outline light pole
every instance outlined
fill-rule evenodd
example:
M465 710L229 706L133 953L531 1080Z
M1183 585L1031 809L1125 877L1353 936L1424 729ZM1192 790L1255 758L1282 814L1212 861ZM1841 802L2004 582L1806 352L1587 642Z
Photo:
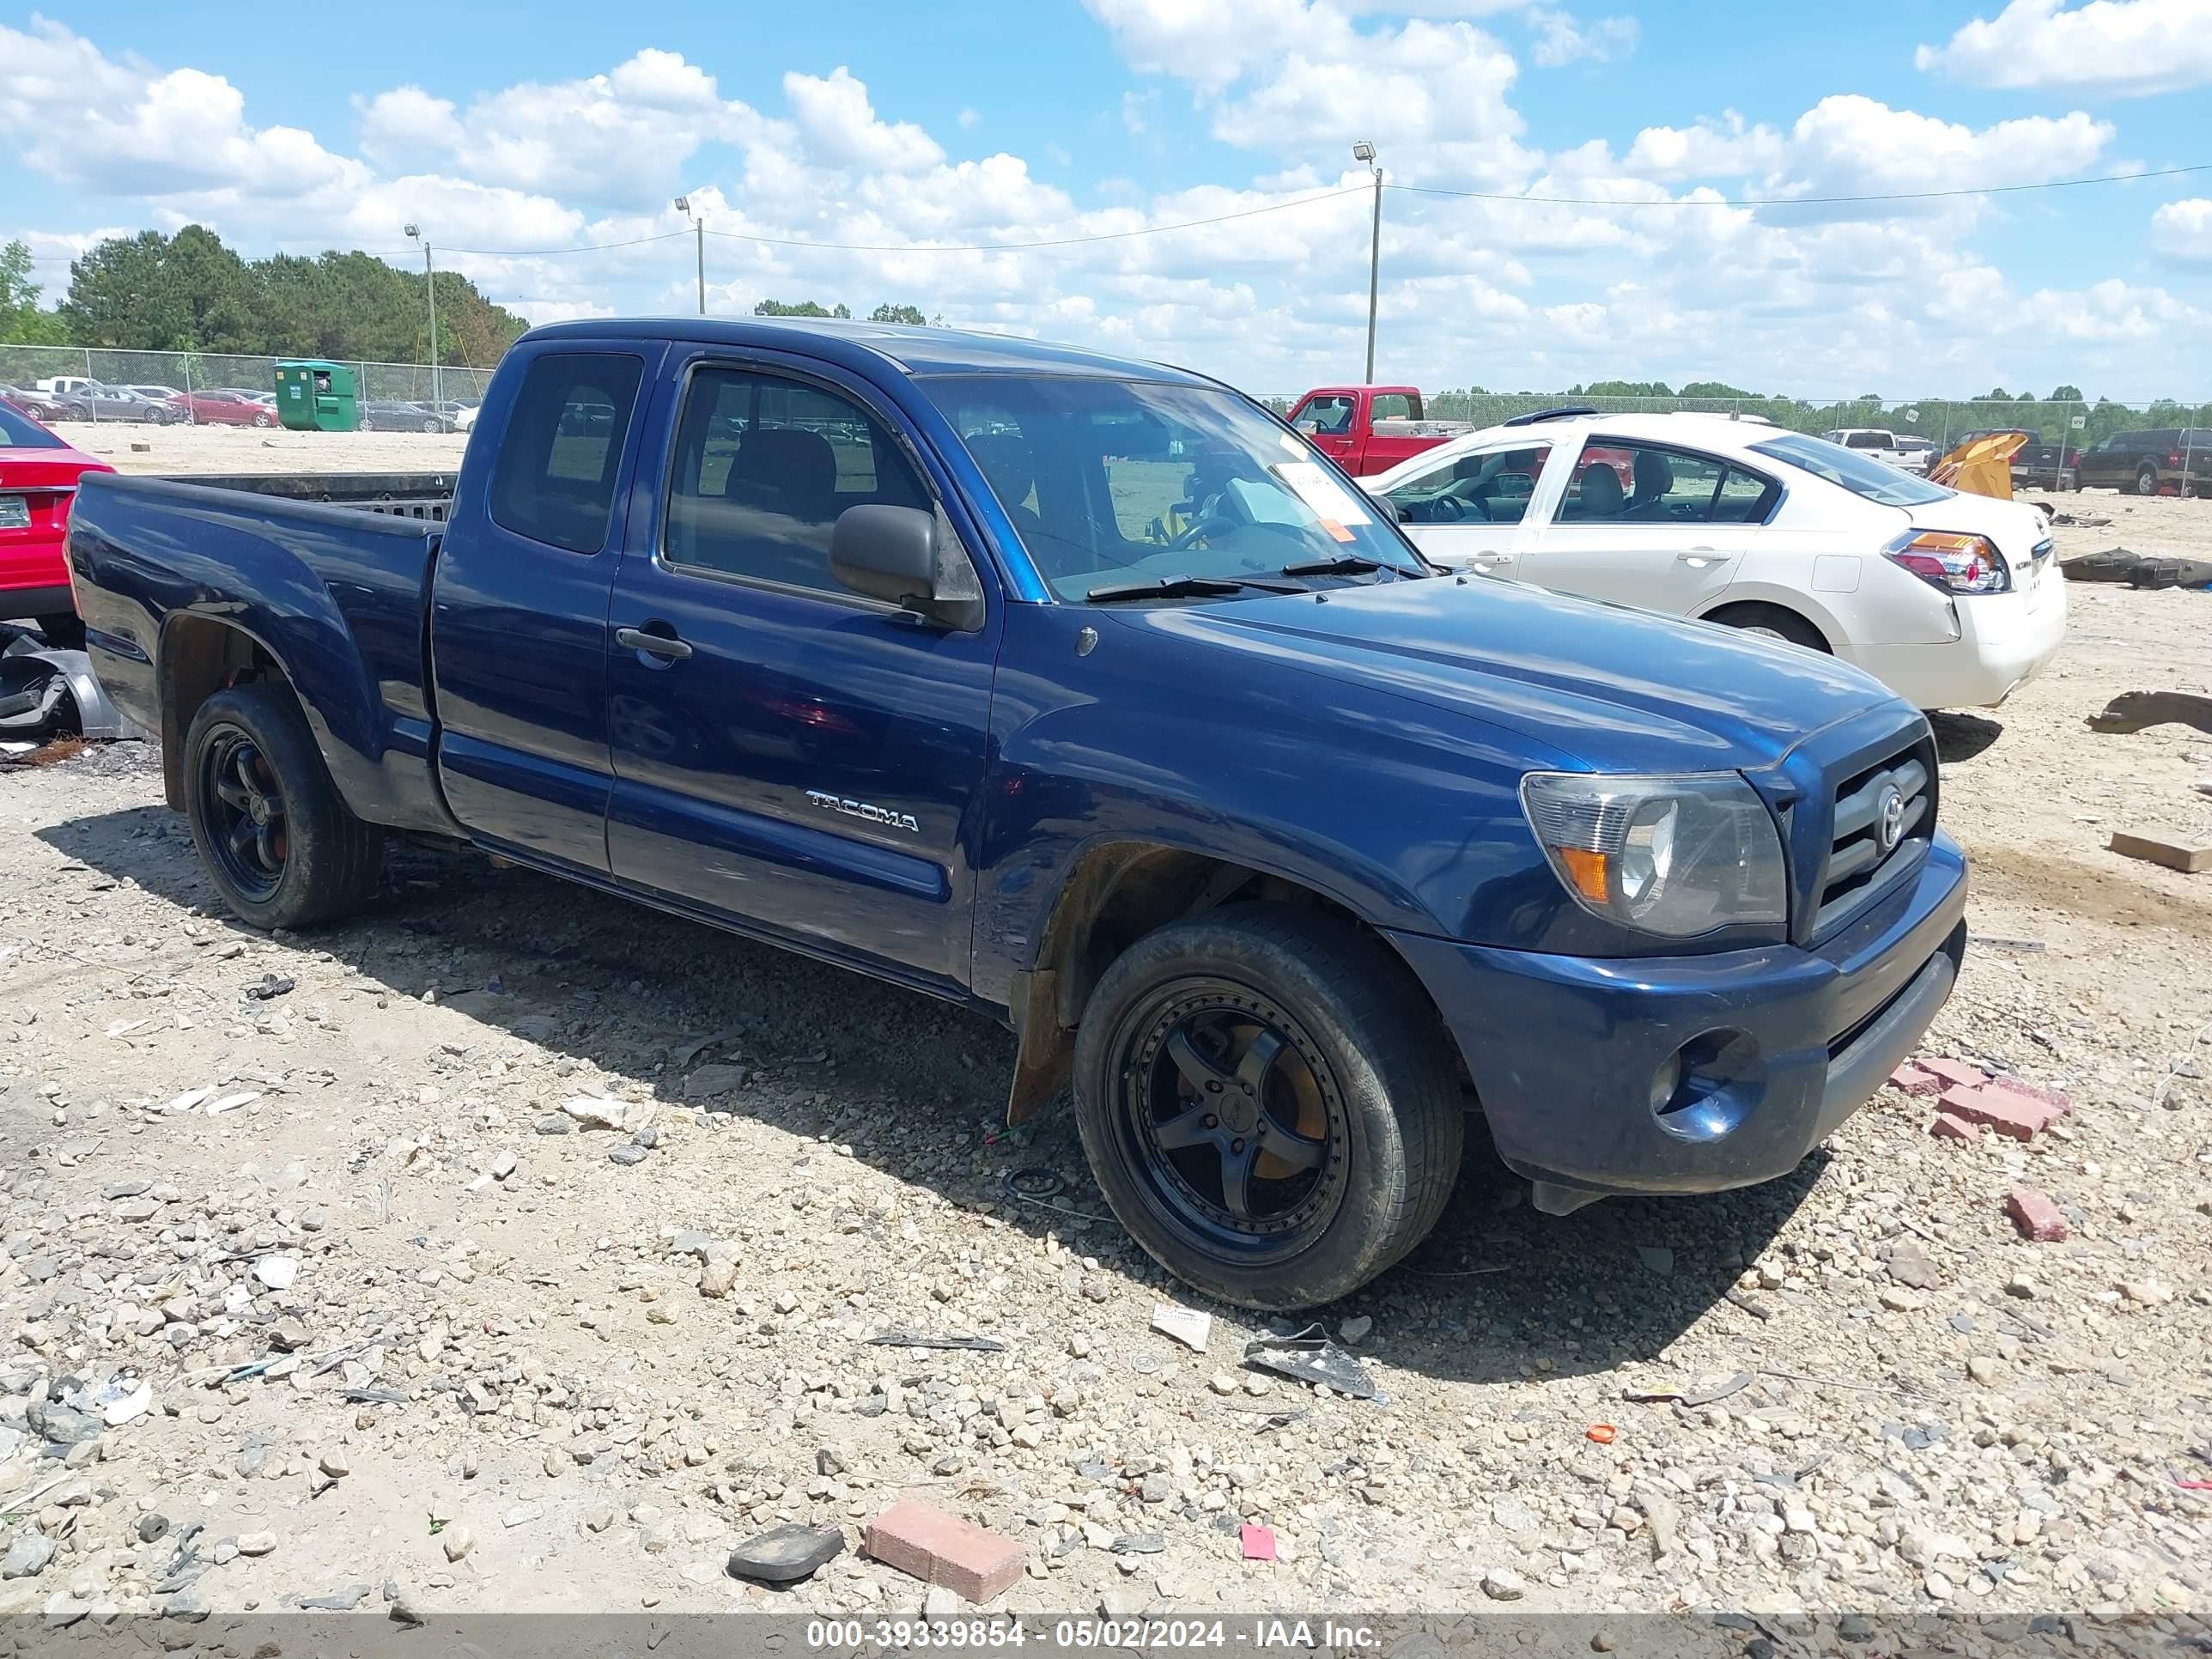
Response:
M694 227L696 242L697 291L699 313L703 317L707 312L703 262L703 215L694 215L688 195L674 198L674 206L690 220Z
M434 282L431 245L416 223L410 222L404 227L404 234L422 244L425 261L426 287L428 306L429 346L433 374L433 404L442 404L442 386L436 323Z
M1376 163L1376 149L1372 142L1358 141L1352 149L1354 160L1369 165L1374 185L1370 258L1370 278L1365 370L1365 384L1375 383L1375 350L1379 273L1379 242L1383 172Z

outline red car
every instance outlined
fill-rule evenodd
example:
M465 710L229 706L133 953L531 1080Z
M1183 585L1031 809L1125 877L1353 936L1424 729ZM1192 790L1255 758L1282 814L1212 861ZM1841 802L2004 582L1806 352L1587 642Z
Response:
M173 400L176 406L185 410L190 420L203 424L224 424L269 428L276 425L277 417L273 406L252 399L238 392L217 389L182 395Z
M76 612L64 547L70 508L81 476L87 471L113 470L109 465L76 450L6 400L0 400L0 617L35 619L51 646L79 648L83 631Z

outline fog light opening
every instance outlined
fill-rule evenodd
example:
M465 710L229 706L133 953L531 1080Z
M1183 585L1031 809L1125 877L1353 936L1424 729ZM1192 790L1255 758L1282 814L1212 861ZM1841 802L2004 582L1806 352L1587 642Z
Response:
M1682 1054L1679 1051L1668 1056L1656 1070L1650 1081L1649 1097L1651 1111L1662 1117L1683 1103L1681 1100L1684 1065Z

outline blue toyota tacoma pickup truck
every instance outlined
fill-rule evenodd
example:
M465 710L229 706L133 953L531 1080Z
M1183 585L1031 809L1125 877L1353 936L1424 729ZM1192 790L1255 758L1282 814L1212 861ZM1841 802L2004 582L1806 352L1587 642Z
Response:
M436 836L988 1012L1019 1034L1010 1111L1018 1121L1071 1091L1084 1145L1116 1216L1175 1274L1232 1303L1291 1309L1345 1295L1413 1249L1446 1206L1473 1109L1547 1212L1611 1194L1705 1193L1784 1174L1870 1096L1945 1001L1964 951L1965 860L1937 825L1940 778L1928 722L1861 672L1792 646L1433 570L1358 488L1267 410L1212 380L1165 368L951 331L690 320L562 324L531 332L502 361L451 494L410 515L176 481L88 476L68 550L96 668L115 702L163 737L167 788L229 906L256 926L302 927L371 899L386 833Z

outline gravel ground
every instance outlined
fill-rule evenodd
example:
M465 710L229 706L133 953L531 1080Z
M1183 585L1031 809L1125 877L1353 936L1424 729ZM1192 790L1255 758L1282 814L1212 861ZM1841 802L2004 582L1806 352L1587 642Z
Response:
M1924 1054L1970 1059L2069 1094L2074 1113L2028 1144L1932 1139L1929 1103L1887 1089L1794 1176L1754 1191L1542 1216L1480 1151L1437 1237L1328 1319L1382 1391L1368 1401L1268 1379L1240 1362L1262 1323L1218 1306L1202 1354L1150 1329L1156 1304L1187 1301L1103 1215L1065 1115L1014 1137L1000 1119L1012 1044L994 1026L915 996L470 856L403 850L368 916L310 938L263 938L224 919L142 745L0 775L0 1174L7 1236L0 1270L0 1610L274 1609L331 1595L430 1609L916 1611L920 1584L855 1553L775 1596L725 1574L731 1546L784 1520L856 1526L903 1496L953 1510L1021 1541L1029 1574L998 1605L1020 1610L1720 1607L2166 1613L2207 1605L2211 1480L2212 874L2189 877L2104 850L2122 825L2212 840L2212 736L2174 727L2107 738L2081 722L2123 690L2206 688L2212 596L2079 587L2065 656L2002 711L1942 719L1946 820L1975 858L1974 951ZM2212 508L2087 495L2061 504L2118 522L2062 532L2064 551L2203 546ZM2022 1239L2005 1210L2015 1186L2048 1194L2070 1223L2064 1243ZM996 1352L871 1346L884 1332L988 1338ZM160 432L155 446L222 440L259 461L262 434ZM1241 1522L1274 1529L1273 1564L1240 1559ZM1013 1170L1058 1177L1043 1203L1009 1195Z

